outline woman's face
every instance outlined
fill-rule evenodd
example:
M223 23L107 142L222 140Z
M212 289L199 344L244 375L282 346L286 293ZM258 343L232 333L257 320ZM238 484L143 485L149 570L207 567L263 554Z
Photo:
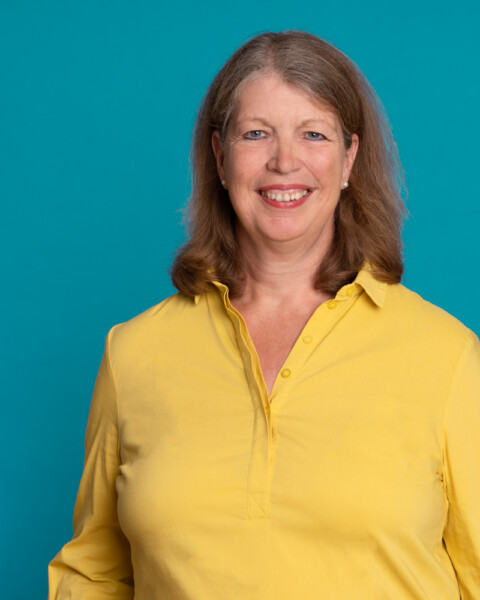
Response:
M220 178L224 180L233 207L238 218L239 234L245 239L255 244L269 245L288 242L300 243L304 247L327 250L333 235L334 212L344 185L348 180L358 145L358 138L355 134L350 149L345 149L341 126L335 114L326 107L316 103L304 92L286 83L275 73L263 75L245 86L229 125L225 141L221 143L219 133L214 131L212 142Z

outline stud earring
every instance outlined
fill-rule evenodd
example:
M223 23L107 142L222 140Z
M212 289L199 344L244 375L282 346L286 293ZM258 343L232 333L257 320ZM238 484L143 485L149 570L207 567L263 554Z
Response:
M221 180L222 186L225 187L226 187L226 181L225 180Z
M349 185L348 181L345 181L343 187L343 189L346 189Z

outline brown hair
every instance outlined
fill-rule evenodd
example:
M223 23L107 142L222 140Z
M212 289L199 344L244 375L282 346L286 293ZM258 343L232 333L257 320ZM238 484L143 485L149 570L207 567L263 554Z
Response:
M299 31L288 31L279 33L266 33L256 36L235 52L216 76L204 98L197 118L192 147L193 190L188 209L189 240L177 253L171 273L173 283L178 290L189 295L202 294L208 290L213 280L220 281L228 286L233 297L241 292L244 281L240 251L236 238L235 227L236 217L226 191L219 180L211 140L213 131L218 130L223 141L237 100L244 86L258 76L270 72L278 73L286 82L307 92L313 99L329 106L340 120L346 149L350 146L354 132L359 138L359 148L349 179L349 187L343 190L335 214L335 228L332 246L319 266L314 283L316 288L333 295L345 284L353 280L365 261L371 263L374 276L379 280L391 283L399 282L403 273L402 248L400 230L405 209L402 199L403 175L396 149L383 108L375 93L356 65L335 47L311 34Z

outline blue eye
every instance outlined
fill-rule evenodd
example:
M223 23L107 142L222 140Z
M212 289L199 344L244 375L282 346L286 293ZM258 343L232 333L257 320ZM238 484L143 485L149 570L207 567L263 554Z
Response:
M251 130L246 133L244 137L247 139L255 140L256 139L261 139L263 136L264 132L261 130Z
M307 139L312 140L322 140L326 139L324 135L320 133L316 132L307 132L306 135Z

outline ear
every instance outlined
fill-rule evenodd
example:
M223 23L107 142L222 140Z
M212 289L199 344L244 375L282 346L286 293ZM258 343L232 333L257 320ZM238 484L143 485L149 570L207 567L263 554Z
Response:
M343 181L348 181L355 159L358 149L359 143L359 139L357 134L352 134L352 142L345 155L345 159L343 171L343 178L342 176Z
M223 145L221 141L219 131L215 130L212 134L211 142L216 161L218 174L221 181L225 180L224 155Z

